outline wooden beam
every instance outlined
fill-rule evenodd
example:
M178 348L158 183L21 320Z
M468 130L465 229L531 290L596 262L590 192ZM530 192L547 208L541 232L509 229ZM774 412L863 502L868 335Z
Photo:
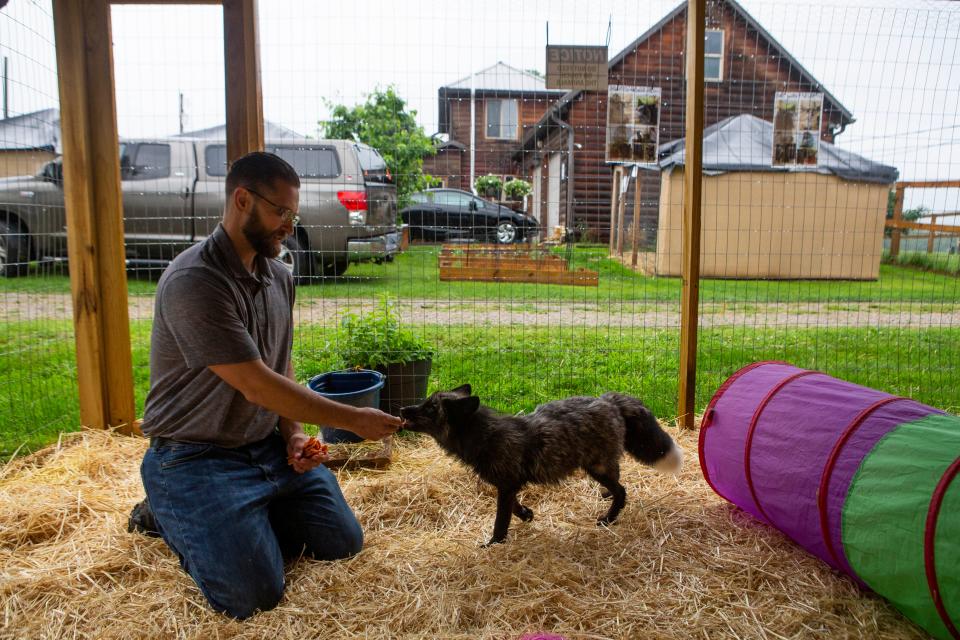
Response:
M264 135L257 16L257 0L223 0L224 26L226 122L227 136L227 164L249 152L264 149Z
M960 180L943 180L941 181L905 181L896 183L897 188L905 187L916 188L953 188L960 187Z
M630 177L628 173L624 172L621 182L621 191L619 195L619 208L617 220L617 243L616 250L618 256L622 256L624 243L625 219L625 212L627 189L629 189L629 183ZM622 181L627 180L625 185Z
M620 186L622 178L622 170L620 166L614 166L611 199L610 235L609 242L609 254L614 256L616 244L616 235L617 219L619 211Z
M921 223L912 221L900 220L887 220L885 227L892 229L911 229L950 234L960 234L960 225L947 225L927 223Z
M635 180L634 191L634 198L632 236L631 266L635 268L638 263L639 239L640 216L641 210L640 202L642 191L641 187L642 183L643 173L638 170L638 174Z
M109 0L54 0L53 10L59 91L68 251L74 318L81 423L86 426L134 431L135 411L129 326L120 175L114 87Z
M904 202L904 194L905 188L902 184L898 183L896 187L895 196L895 203L893 217L891 221L893 229L891 237L890 253L891 257L896 257L899 253L901 234L898 225L902 221L902 214Z
M679 399L679 421L682 428L693 428L695 415L697 337L701 232L702 147L704 117L704 74L705 0L687 0L687 13L685 147L682 247L682 282Z

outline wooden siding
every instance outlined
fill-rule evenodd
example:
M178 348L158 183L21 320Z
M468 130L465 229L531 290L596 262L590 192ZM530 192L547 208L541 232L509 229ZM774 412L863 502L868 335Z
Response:
M774 97L777 91L818 91L774 44L765 39L727 4L711 3L708 13L707 29L724 29L724 76L722 81L705 83L705 127L731 116L748 113L772 122ZM660 144L684 137L685 89L684 54L686 15L684 11L624 57L609 73L609 84L661 87L662 93L660 129ZM607 93L583 92L572 102L567 120L574 126L575 141L582 146L575 153L575 223L586 224L592 236L604 243L609 237L612 167L604 162ZM655 240L660 196L660 179L657 171L644 171L641 196L641 241L649 249ZM841 126L841 113L839 108L825 100L821 139L832 143L832 129ZM632 212L633 188L628 191L627 211Z
M476 146L474 175L477 177L488 174L512 176L520 175L520 167L513 161L512 156L520 147L520 140L541 117L555 100L555 96L506 93L484 93L476 95L475 114L475 140ZM516 99L518 103L518 114L519 120L518 137L514 140L488 139L485 134L486 101L495 99ZM470 99L468 94L464 97L453 97L449 101L450 138L470 147ZM469 189L470 153L469 148L462 152L460 166L461 175L443 174L438 173L432 174L446 179L450 185L456 181L461 182L461 188Z

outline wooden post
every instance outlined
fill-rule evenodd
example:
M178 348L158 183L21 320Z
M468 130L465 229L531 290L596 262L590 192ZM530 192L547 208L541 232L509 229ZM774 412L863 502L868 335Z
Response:
M704 114L704 74L705 0L687 0L687 12L685 150L682 250L682 284L679 398L679 418L682 428L690 428L694 426L700 255L701 235L702 146Z
M226 105L227 157L228 165L247 152L264 149L264 136L257 22L257 0L223 0L225 63L225 89Z
M927 251L928 254L932 253L934 249L934 245L936 236L936 232L934 230L930 230L928 234ZM931 224L935 224L938 216L937 214L932 214L929 216L931 219Z
M624 172L621 182L621 188L619 196L617 231L617 256L623 257L624 234L625 228L625 218L626 196L629 185L630 175ZM628 182L625 186L623 182L625 180Z
M617 224L617 218L619 210L620 188L622 177L622 171L620 166L615 166L613 174L613 181L611 197L611 216L609 246L609 255L614 255L616 244L616 236L615 232Z
M134 432L135 412L126 279L122 206L111 37L109 0L54 0L53 11L59 90L68 252L74 319L81 424L91 427L115 427L126 432Z
M640 217L641 208L640 203L642 190L641 186L643 173L638 170L637 177L635 178L634 193L635 203L634 201L633 216L632 243L631 266L635 268L638 263L639 237Z
M905 186L901 183L896 183L895 204L893 215L893 220L896 224L902 221L902 216ZM899 228L894 228L891 234L890 256L894 257L898 256L900 247L901 231Z

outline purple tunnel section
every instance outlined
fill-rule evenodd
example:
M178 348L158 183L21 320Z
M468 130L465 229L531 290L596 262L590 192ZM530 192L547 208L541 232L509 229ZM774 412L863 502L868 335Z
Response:
M745 366L722 385L709 404L701 426L699 449L701 468L708 483L720 496L785 533L804 548L860 582L844 556L841 534L841 513L851 481L860 464L877 442L894 427L941 411L909 399L899 397L779 362L763 362Z

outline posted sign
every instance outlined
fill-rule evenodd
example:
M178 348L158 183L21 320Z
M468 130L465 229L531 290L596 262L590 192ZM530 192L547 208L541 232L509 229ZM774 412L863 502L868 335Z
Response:
M774 99L773 142L773 166L817 165L823 109L823 93L777 92Z
M660 110L661 106L661 88L618 85L610 85L608 93L608 102L606 148L605 160L609 163L618 163L656 166L658 157Z
M607 77L608 63L606 46L570 46L546 45L546 89L578 89L602 91L607 90Z

